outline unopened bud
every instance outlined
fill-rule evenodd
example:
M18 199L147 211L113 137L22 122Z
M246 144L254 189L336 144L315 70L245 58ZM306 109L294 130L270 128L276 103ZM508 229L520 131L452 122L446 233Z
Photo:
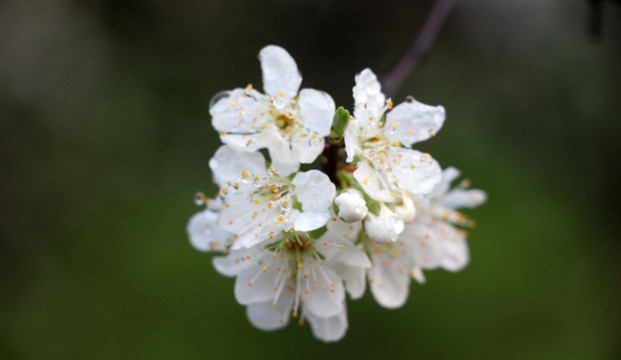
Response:
M365 230L369 238L375 241L382 242L395 242L398 238L399 234L404 231L404 222L400 217L391 211L383 204L381 204L381 208L379 216L369 213L364 223Z
M349 223L359 221L365 218L368 213L368 209L365 201L359 191L353 189L349 189L335 198L335 204L338 206L339 210L338 214L344 221Z
M415 217L416 213L416 209L415 208L414 203L411 197L405 194L402 197L402 204L395 207L395 214L399 216L405 223L412 221Z

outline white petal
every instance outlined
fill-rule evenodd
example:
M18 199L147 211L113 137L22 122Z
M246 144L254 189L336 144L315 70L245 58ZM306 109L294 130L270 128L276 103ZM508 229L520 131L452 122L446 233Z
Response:
M274 297L274 293L273 289L278 272L276 267L274 264L265 267L265 272L263 266L257 264L257 260L252 258L248 260L254 262L256 266L250 267L239 274L235 283L235 295L236 299L240 304L247 305L253 303L257 303L271 301ZM266 257L264 262L270 261Z
M252 183L242 183L239 184L239 190L232 190L226 195L225 200L228 206L226 206L221 210L218 223L222 228L236 235L235 240L231 249L249 248L260 242L269 238L271 233L279 235L281 230L290 228L296 212L283 214L284 221L275 221L282 215L279 206L271 206L265 201L257 203L253 201L248 201L248 194L256 189Z
M392 166L392 173L398 181L399 186L413 194L429 194L441 180L442 176L441 168L437 161L428 154L424 154L418 151L414 150L396 147L390 147L388 162L397 159L399 166Z
M220 135L220 138L223 143L232 147L240 151L251 152L255 152L260 149L267 147L267 142L264 135L260 133L256 134L251 134L247 135L233 134Z
M250 133L255 132L253 128L261 127L263 121L262 117L256 115L269 105L268 99L263 95L257 94L257 96L248 96L245 89L235 89L233 90L220 93L216 95L212 101L212 105L210 109L210 113L212 117L212 125L218 132L222 131L236 133Z
M328 318L323 318L309 314L306 317L310 324L314 336L319 339L325 342L332 342L340 340L346 333L348 326L347 316L345 307L343 305L343 309L337 314Z
M451 182L458 178L460 174L460 170L450 166L442 171L442 178L440 182L436 185L434 189L429 195L430 198L433 198L443 196L448 192L450 188Z
M218 226L217 221L218 214L210 210L205 210L193 215L188 224L186 230L189 236L191 244L199 251L223 251L232 241L232 235Z
M349 122L345 130L344 134L344 138L345 150L347 155L346 162L351 163L356 155L362 155L362 150L360 141L361 129L360 121L354 119Z
M363 188L366 193L372 198L379 201L390 202L396 200L392 197L389 185L386 182L375 169L367 160L363 159L362 161L358 162L357 167L353 174L353 175L356 180Z
M307 164L314 162L319 155L323 152L325 145L324 138L317 135L312 135L302 138L298 138L294 136L291 140L291 157L298 162Z
M352 242L357 239L359 233L362 228L362 222L347 223L335 216L334 217L335 213L331 212L332 219L327 223L327 227L329 232L325 234L336 234L342 239L348 240Z
M292 181L292 183L295 187L295 193L298 200L302 205L303 211L311 210L328 211L329 208L336 194L336 190L335 186L330 180L328 176L319 170L311 170L298 173Z
M263 86L266 93L277 97L281 93L290 98L295 97L301 84L302 78L298 70L297 65L294 60L288 52L279 46L270 45L263 48L259 54L263 76Z
M298 215L294 223L294 228L299 231L311 231L319 228L325 225L329 218L329 210L319 211L315 211L311 210L309 211L305 211Z
M248 305L246 313L249 320L254 326L260 329L269 331L279 329L285 327L288 323L290 316L291 309L294 299L294 295L292 292L285 290L279 298L277 303L272 306L271 302L255 303Z
M462 189L457 188L452 190L441 200L440 204L445 207L451 209L468 208L472 208L477 206L485 202L487 197L485 192L481 190L475 189L468 190Z
M369 271L369 280L372 293L377 302L382 306L388 308L397 308L402 306L408 298L410 279L407 273L399 271L399 267L394 261L385 266L382 262L377 261Z
M329 134L335 111L335 105L333 99L326 93L312 89L302 89L299 96L298 103L303 126L311 130L319 136L323 137Z
M220 187L224 187L228 181L235 181L241 177L241 172L244 170L261 174L265 172L265 160L262 154L258 152L252 153L238 150L230 146L222 145L208 162L213 174L214 180Z
M439 225L446 226L437 222L429 225L418 222L416 222L407 226L402 234L402 238L407 239L413 248L412 255L417 266L426 269L433 269L439 267L443 257L443 237L442 233L446 231L441 229Z
M461 237L462 238L455 238L448 240L444 242L444 255L441 262L441 267L449 271L459 271L463 269L469 262L469 252L467 243L465 238Z
M299 169L300 165L299 161L295 160L292 153L291 147L288 141L283 138L276 127L277 126L271 126L263 132L267 148L272 162L272 166L281 176L285 177L295 172Z
M314 271L316 275L317 282L306 281L307 286L303 282L299 282L297 286L303 286L304 289L308 288L308 295L304 291L301 296L304 304L304 311L322 317L330 317L335 315L342 310L343 306L344 292L342 281L340 277L329 268L325 266L320 266L313 263ZM320 274L325 273L325 277Z
M339 262L343 263L349 266L367 268L371 266L371 264L366 254L350 241L337 234L332 230L328 230L318 241L317 250L329 260L334 263Z
M386 118L385 128L389 129L386 137L392 141L398 141L405 146L409 147L413 144L427 139L436 134L442 126L445 119L445 109L441 106L433 107L416 101L415 103L405 102L400 104L387 113Z
M374 117L378 119L381 117L381 111L385 104L385 96L381 91L381 86L375 74L369 68L365 69L355 76L355 85L353 88L353 95L355 104L358 105L365 104L365 107L355 107L354 114L356 118L367 118L370 116ZM363 115L358 109L366 108Z
M260 257L263 250L261 246L258 246L251 249L243 249L232 251L226 256L213 257L212 262L216 270L223 275L230 277L236 276L251 267L256 267L256 263L253 261L248 261L247 257L254 258Z
M351 266L337 260L333 261L329 261L328 266L336 272L343 280L347 291L350 295L352 299L358 299L364 294L366 287L366 267L356 266ZM366 261L369 261L367 257Z
M402 219L391 211L382 203L379 216L369 213L364 222L364 227L369 238L375 241L384 242L393 242L397 240L399 235L404 229L404 223Z
M426 279L422 270L420 267L414 267L412 277L420 284L424 284L426 283Z

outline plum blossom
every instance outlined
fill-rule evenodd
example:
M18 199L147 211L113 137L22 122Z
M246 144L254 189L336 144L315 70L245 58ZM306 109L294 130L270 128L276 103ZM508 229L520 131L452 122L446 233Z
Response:
M208 162L218 190L212 199L198 192L194 202L205 207L189 219L186 229L191 245L200 252L219 252L223 254L212 259L218 273L235 278L234 297L245 308L248 321L257 328L268 331L284 328L293 317L300 325L308 323L314 336L324 342L339 341L349 328L345 298L360 299L368 286L376 301L385 308L397 308L404 305L409 295L411 278L422 284L426 281L422 271L438 268L456 272L468 264L469 258L465 228L474 224L457 209L477 206L486 200L484 191L468 189L466 180L452 189L450 184L460 173L450 166L443 172L437 161L428 154L411 149L412 145L435 135L444 124L445 112L443 106L429 106L410 98L396 106L382 93L379 81L371 70L366 69L355 76L353 116L341 106L335 112L335 104L328 94L312 89L300 89L302 79L295 61L286 50L272 44L261 49L259 57L263 78L263 94L250 85L217 94L210 103L211 122L223 143Z
M350 267L358 267L362 273L370 264L365 254L350 242L337 237L325 236L317 240L303 232L295 231L281 234L276 241L268 240L252 247L235 250L225 257L214 258L214 265L219 272L227 276L235 276L235 297L240 304L247 306L247 316L253 325L264 330L273 330L285 327L291 317L299 319L300 325L307 319L315 336L324 341L336 341L344 335L348 325L345 311L343 279L349 277L347 273L341 274L337 264L342 263Z
M445 112L442 106L433 107L413 100L402 103L393 108L392 100L386 99L376 75L369 69L365 69L355 77L353 93L355 103L354 120L350 121L344 136L348 162L353 162L358 156L357 168L353 175L369 196L378 201L389 202L395 201L395 193L405 190L412 194L422 194L430 192L440 180L441 170L438 164L429 154L410 149L411 145L434 136L441 127L445 118Z
M416 248L415 261L422 269L432 269L440 267L450 271L458 271L464 268L469 262L469 253L466 238L467 232L455 226L470 227L475 223L456 209L463 208L473 208L485 202L487 197L484 191L477 189L467 189L469 181L463 181L456 187L451 189L449 184L459 176L459 171L452 166L443 171L442 180L429 195L416 200L416 204L420 215L412 223L407 226L404 232L412 241Z
M411 277L421 284L425 282L423 271L440 267L450 271L458 271L467 265L469 258L465 232L454 225L472 226L473 222L455 210L462 207L473 208L483 203L486 199L486 193L478 189L466 190L467 182L463 182L456 188L450 190L450 183L459 176L459 171L451 167L444 170L441 182L437 184L431 193L416 199L417 214L414 220L406 223L396 242L388 243L369 241L364 242L365 249L371 254L372 267L367 271L371 290L374 297L379 304L388 308L394 308L402 306L408 298Z
M220 138L224 143L252 153L258 149L267 148L272 160L272 165L281 175L286 176L298 170L301 163L312 163L322 151L325 144L324 137L329 134L335 107L334 101L328 94L314 89L303 89L298 93L302 79L294 59L281 47L271 45L263 48L259 54L263 76L263 86L265 94L259 92L250 85L244 89L240 88L218 94L212 101L210 111L213 127L220 132Z
M296 173L292 180L279 174L273 168L265 169L265 160L260 152L251 153L239 150L225 144L218 149L210 162L215 182L221 186L220 195L224 204L218 215L218 225L226 231L232 233L235 239L231 249L250 247L263 241L277 238L281 232L294 230L309 231L317 229L325 225L329 217L329 210L335 195L335 186L323 172L316 170Z

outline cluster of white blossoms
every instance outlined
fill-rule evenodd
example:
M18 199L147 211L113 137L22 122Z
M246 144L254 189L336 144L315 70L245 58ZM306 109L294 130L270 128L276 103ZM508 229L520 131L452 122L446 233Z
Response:
M460 175L455 168L443 169L430 155L409 148L414 144L434 136L444 124L445 112L442 106L430 106L411 99L393 107L393 101L385 97L375 74L367 68L355 77L353 117L341 107L337 109L329 94L312 89L299 89L302 78L292 57L279 46L266 46L259 54L263 76L263 94L250 85L215 95L210 107L213 127L217 130L223 143L209 162L219 192L210 199L198 192L195 201L206 208L190 218L187 229L191 243L198 250L225 254L212 259L216 270L226 276L235 277L234 295L239 303L246 306L248 319L256 327L266 330L282 329L294 317L299 324L308 322L315 337L327 342L340 340L347 330L346 293L354 300L364 295L367 282L376 301L386 308L401 307L407 300L411 278L424 284L423 271L441 267L450 271L461 270L469 261L465 228L473 225L458 209L475 207L485 201L487 195L481 190L468 189L467 180L451 189L451 182ZM300 171L301 164L317 164L318 169Z

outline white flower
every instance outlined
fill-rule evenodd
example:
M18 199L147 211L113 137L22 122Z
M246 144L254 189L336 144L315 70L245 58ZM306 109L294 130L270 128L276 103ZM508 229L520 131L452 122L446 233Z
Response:
M214 128L220 132L221 139L224 143L246 151L252 152L262 148L267 148L273 162L272 166L285 177L298 170L300 163L312 163L324 149L324 137L329 134L336 105L328 94L314 89L303 89L298 93L302 78L292 57L281 47L271 45L263 48L259 54L263 76L263 85L266 94L261 93L249 86L245 89L240 88L221 93L212 100L210 111Z
M417 250L414 252L416 264L425 270L440 267L450 271L459 271L469 263L469 254L466 239L466 232L453 225L472 226L474 222L455 209L464 207L472 208L482 204L486 199L486 193L477 189L466 189L467 181L463 182L456 188L450 190L450 183L459 176L459 170L450 167L444 170L442 180L429 195L416 200L419 214L412 224L407 224L402 237L410 239Z
M349 223L359 221L365 218L368 213L368 209L361 193L353 188L349 188L344 192L337 196L334 201L339 210L338 214L344 221Z
M364 228L369 238L375 241L382 242L392 242L396 241L399 235L404 230L404 222L399 216L394 213L383 203L381 203L380 212L378 216L372 213L368 214L364 222Z
M355 77L356 82L353 92L355 103L354 120L350 121L344 135L347 158L347 162L353 162L356 156L360 156L354 176L370 197L379 201L390 202L395 201L395 193L402 189L414 194L429 193L440 180L441 170L437 162L428 154L407 148L413 144L427 139L435 134L441 127L445 118L445 112L442 106L432 107L413 100L400 104L387 113L392 107L392 100L386 100L376 76L371 70L365 69Z
M366 255L352 243L335 238L327 237L317 240L312 239L305 232L284 232L275 242L266 241L248 249L233 250L228 256L213 258L214 265L218 271L227 276L236 276L235 295L238 302L247 306L247 316L253 325L264 330L273 330L283 327L288 323L290 314L302 322L307 318L315 336L325 341L336 341L344 335L347 324L344 300L343 277L330 265L340 261L362 267L369 265Z
M325 174L317 170L297 173L292 180L282 176L273 169L265 170L265 160L260 152L252 153L238 150L225 144L218 149L210 162L215 181L222 187L220 192L224 205L219 215L218 223L221 228L233 234L235 239L232 249L243 247L250 247L264 240L278 238L281 232L290 230L309 231L317 229L325 225L329 218L329 210L336 192L334 185Z

